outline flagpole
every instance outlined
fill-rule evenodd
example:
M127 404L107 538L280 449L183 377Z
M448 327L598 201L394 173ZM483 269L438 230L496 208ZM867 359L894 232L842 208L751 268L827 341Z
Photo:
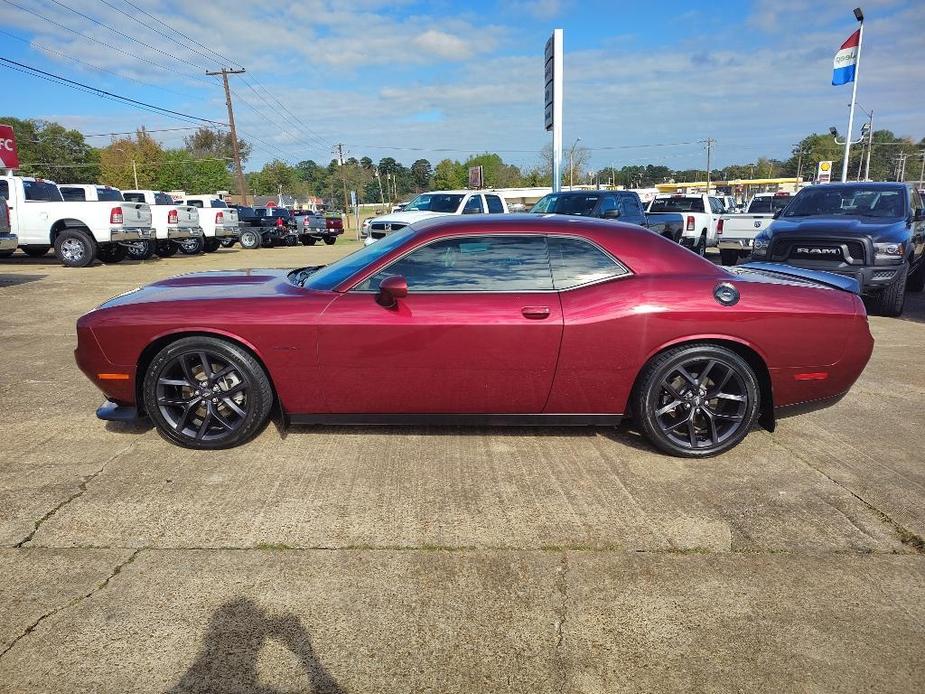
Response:
M848 174L850 151L853 128L857 89L859 80L861 57L861 51L863 39L863 14L859 19L860 25L857 51L851 101L850 107L848 129L846 137L843 166L842 171L842 182L847 182L848 178ZM857 17L859 10L855 11Z

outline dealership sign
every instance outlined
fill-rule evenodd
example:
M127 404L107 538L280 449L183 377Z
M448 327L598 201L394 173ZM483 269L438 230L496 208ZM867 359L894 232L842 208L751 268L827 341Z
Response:
M0 168L17 168L19 165L18 152L14 132L11 126L0 124Z
M816 178L816 183L827 183L831 182L832 168L833 161L819 161Z

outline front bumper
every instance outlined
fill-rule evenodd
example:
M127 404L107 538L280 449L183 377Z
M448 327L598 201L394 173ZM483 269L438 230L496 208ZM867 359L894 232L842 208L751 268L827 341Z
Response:
M893 283L898 273L902 269L902 264L869 266L857 266L849 268L840 268L836 269L826 266L825 262L812 261L790 260L786 264L806 269L819 270L853 278L859 283L861 294L868 294L875 293L884 289Z
M753 238L727 238L723 237L718 242L718 248L722 250L728 250L747 251L751 249L753 245Z
M13 234L0 234L0 251L10 251L15 250L18 246L18 237Z
M153 239L156 237L154 228L133 228L127 229L121 228L111 228L110 233L110 241L115 242L146 240Z
M191 238L198 238L203 236L203 232L202 228L197 226L198 227L168 227L167 238L171 240L179 240Z

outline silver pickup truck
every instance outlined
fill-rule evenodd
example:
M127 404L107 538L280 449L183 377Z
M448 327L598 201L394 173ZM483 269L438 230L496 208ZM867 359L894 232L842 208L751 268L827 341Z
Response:
M9 257L14 253L18 245L18 241L17 236L12 233L11 228L9 210L5 198L0 197L0 258Z
M740 214L725 214L719 219L717 231L718 245L723 265L735 265L739 258L746 258L751 252L755 237L769 226L775 214L788 205L792 197L789 193L761 193L755 195L749 202L745 212Z

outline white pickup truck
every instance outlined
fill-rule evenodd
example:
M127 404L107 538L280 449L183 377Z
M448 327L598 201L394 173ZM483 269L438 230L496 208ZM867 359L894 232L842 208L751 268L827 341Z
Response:
M172 257L179 250L198 254L202 249L203 231L199 224L199 214L195 206L176 203L170 195L162 191L146 190L129 190L121 192L126 201L147 203L151 209L156 239L152 241L136 242L129 247L129 254L132 258L142 260L152 257L155 253L161 257Z
M194 251L188 250L185 244L180 250L187 253L204 251L210 253L218 250L223 240L236 240L240 236L238 210L229 207L222 199L214 195L196 195L186 197L183 204L198 208L199 218L199 224L203 231L203 247Z
M773 220L775 214L788 205L792 197L789 193L762 193L756 195L750 200L745 212L741 214L726 214L720 220L718 230L720 254L722 265L735 265L739 259L750 255L755 237L767 228Z
M6 201L3 197L0 197L0 258L9 257L14 253L18 245L18 240L16 236L11 230L9 210L7 206Z
M723 204L719 198L702 194L677 194L671 195L659 194L649 204L647 211L659 213L667 212L680 213L684 220L684 229L680 243L701 255L705 255L707 247L717 246L717 232L718 222L724 210Z
M366 246L392 232L397 231L419 220L440 216L487 213L492 214L503 214L508 212L507 204L503 197L491 191L465 190L435 191L420 194L409 202L403 210L367 220L362 232Z
M154 238L150 210L146 204L98 201L94 202L65 202L56 184L48 180L0 174L0 197L5 198L10 211L12 231L18 236L19 247L29 256L42 257L53 246L57 258L68 267L86 267L98 259L104 262L118 262L127 256L126 242Z

